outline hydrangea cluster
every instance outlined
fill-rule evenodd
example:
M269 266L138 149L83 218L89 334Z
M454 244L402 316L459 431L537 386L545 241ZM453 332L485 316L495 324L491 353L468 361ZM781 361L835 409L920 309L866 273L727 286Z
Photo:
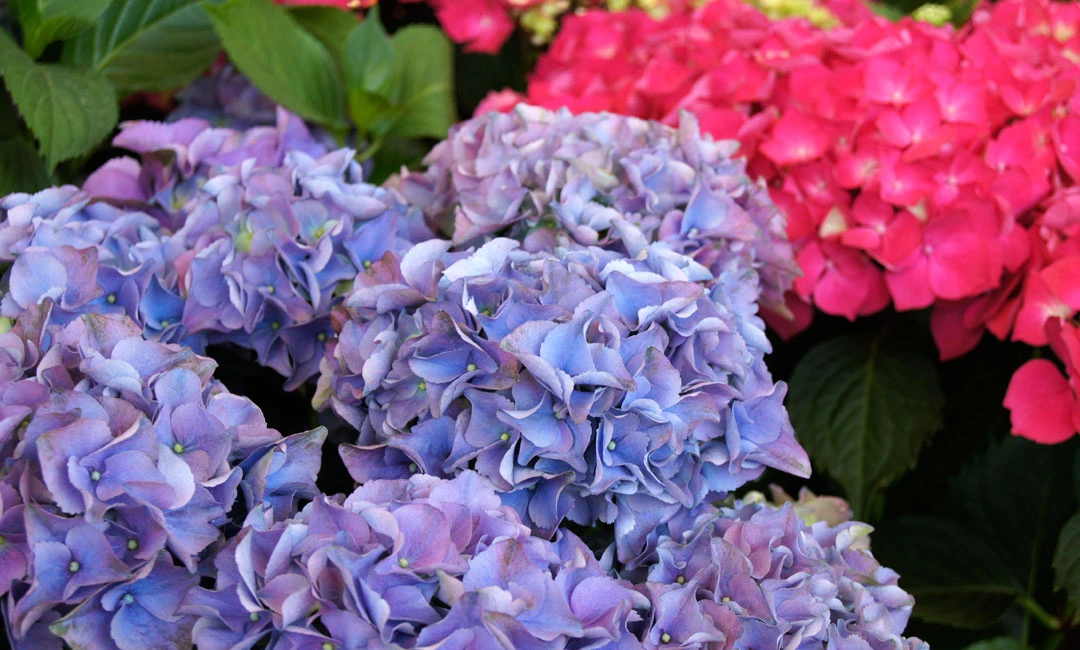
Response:
M113 159L89 177L81 191L75 187L51 188L34 195L13 194L0 201L0 259L14 261L2 314L9 316L51 297L64 314L119 312L139 321L149 336L202 351L208 344L231 343L254 350L260 363L288 377L287 388L295 388L316 374L326 339L333 334L329 316L338 286L389 249L408 246L407 228L419 228L418 219L404 219L408 207L393 193L361 181L361 170L348 149L326 152L297 118L282 111L276 127L254 127L245 131L211 127L202 119L188 118L172 123L127 123L113 144L143 155L141 161L128 157Z
M490 113L459 124L426 158L426 172L407 174L399 181L403 196L423 209L434 230L451 233L454 243L465 244L498 233L520 239L530 250L551 250L561 237L580 245L612 248L635 256L643 243L632 238L659 241L709 267L718 278L734 257L761 276L762 303L783 309L783 296L797 272L785 233L783 216L769 199L767 188L749 180L743 161L729 158L738 145L701 136L696 119L684 112L677 130L654 122L609 114L570 114L521 105L507 114Z
M831 648L835 650L922 650L929 646L918 639L901 637L915 601L897 585L897 573L880 566L868 549L870 526L856 522L806 524L796 515L794 506L773 507L764 503L736 503L730 508L703 507L670 520L659 534L653 551L630 565L622 574L638 583L651 602L645 647L716 648Z
M823 31L801 20L772 21L738 0L717 0L695 11L655 22L640 12L617 14L595 11L569 17L549 51L541 57L524 99L540 106L567 106L574 111L609 110L675 124L682 111L693 111L708 134L739 139L751 175L766 178L773 199L788 216L787 230L803 272L787 301L795 321L771 316L770 323L786 336L805 328L813 309L851 318L876 312L891 304L901 311L933 307L932 328L943 358L955 357L973 348L985 331L1035 345L1047 344L1046 319L1073 319L1080 303L1058 280L1076 286L1071 238L1080 145L1077 109L1080 51L1080 8L1046 0L1009 0L983 6L960 31L905 19L894 23L878 17L862 17L842 29ZM1079 430L1059 406L1050 420L1014 411L1014 431L1043 442L1059 441ZM1012 404L1040 402L1021 376ZM1057 373L1054 392L1076 403L1075 390ZM520 98L506 93L492 97L484 108L505 108ZM1038 377L1050 380L1049 366L1036 363Z
M175 613L186 592L198 582L198 563L220 543L234 505L285 514L294 511L296 498L312 498L325 428L286 438L267 426L258 408L249 399L231 394L212 378L215 363L182 347L144 339L140 326L122 315L88 314L67 320L49 299L6 321L0 338L0 453L3 459L0 474L0 595L6 595L5 624L15 648L59 648L61 638L73 647L112 648L183 647L194 619Z
M390 254L359 276L339 315L344 321L323 365L315 405L329 404L361 433L357 445L343 448L342 455L355 480L405 477L417 471L442 477L473 468L494 486L537 532L549 535L566 518L578 523L615 522L622 557L640 550L639 536L670 513L715 498L759 475L766 465L804 476L810 471L805 453L795 440L782 401L787 387L771 380L761 356L768 344L755 310L755 280L735 258L710 289L708 269L660 244L645 244L639 233L634 257L596 247L534 253L518 250L518 241L497 237L475 251L449 252L451 242L438 239L419 244L402 256Z
M214 590L198 588L189 594L181 611L198 617L192 640L203 650L259 646L274 650L309 648L360 650L423 647L486 649L641 648L627 627L642 620L635 610L647 605L643 596L605 571L581 540L565 531L553 542L530 536L530 531L479 476L468 471L449 481L427 476L369 482L344 499L320 497L288 521L265 522L254 512L249 525L217 554Z
M16 650L188 648L299 650L430 648L610 650L778 647L925 650L925 643L900 637L912 602L866 550L866 526L846 523L847 505L801 493L795 506L709 506L770 466L805 477L810 468L781 404L787 387L772 380L763 358L769 347L757 306L763 296L778 303L794 272L780 214L723 144L701 136L688 116L677 131L631 118L525 109L467 122L431 154L427 173L404 175L387 188L365 184L351 150L331 151L296 118L279 110L276 125L216 129L202 117L125 124L115 143L139 156L109 161L80 188L62 187L0 199L0 262L7 263L0 302L0 593L6 630ZM359 487L349 496L321 494L317 486L326 429L282 437L249 399L231 394L211 376L216 364L199 353L217 342L246 346L294 388L319 372L316 406L330 406L360 434L339 453ZM616 542L600 556L561 525L613 523ZM260 100L230 85L217 99L259 120Z

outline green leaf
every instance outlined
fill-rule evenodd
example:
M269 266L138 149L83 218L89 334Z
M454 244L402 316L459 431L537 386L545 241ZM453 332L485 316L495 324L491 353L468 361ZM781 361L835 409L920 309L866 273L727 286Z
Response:
M443 32L435 27L424 25L410 25L396 32L391 40L391 44L399 60L408 63L403 68L400 99L402 113L389 132L398 137L422 137L445 138L449 128L456 120L453 87L453 47Z
M1040 570L1049 583L1049 563L1060 530L1074 511L1076 502L1071 477L1073 446L1069 444L1053 446L1042 445L1017 437L1010 437L980 456L950 481L948 501L951 513L967 523L997 554L1001 563L1025 588L1028 595L1034 597Z
M1003 636L978 642L967 646L964 650L1025 650L1025 647L1021 641L1014 637Z
M874 534L874 554L883 564L901 573L900 585L915 597L916 604L912 614L922 620L964 628L981 628L996 622L1024 589L1001 564L997 556L982 538L954 521L941 517L902 517L880 524Z
M341 62L344 58L346 40L350 33L358 24L357 14L330 6L300 6L288 7L292 17L308 32L317 38L327 49L336 61Z
M865 511L872 495L883 489L915 464L920 450L942 423L943 396L934 364L921 351L908 349L891 338L877 337L844 336L827 341L810 350L796 366L790 384L788 408L798 438L809 454L813 463L841 483L857 515Z
M31 140L23 134L0 140L0 197L15 192L34 192L49 186L50 180L47 171Z
M1080 511L1071 517L1063 528L1057 542L1057 546L1053 562L1055 573L1055 589L1064 589L1070 598L1076 605L1080 606Z
M272 99L304 118L333 127L345 125L345 98L334 60L319 40L303 29L287 10L274 4L271 0L227 0L219 5L203 2L231 60L257 87Z
M98 19L108 6L111 0L14 0L12 7L23 31L23 47L35 60L49 44L55 41L67 39L87 29Z
M113 88L105 77L94 71L81 71L54 64L37 64L21 51L7 33L0 30L0 73L21 116L38 141L50 171L60 162L88 152L110 133L118 118L117 99Z
M873 13L886 18L892 21L898 21L908 14L905 11L895 6L881 2L868 2L867 5Z
M104 73L116 87L125 94L137 91L164 91L182 87L200 75L215 59L220 49L218 39L209 18L196 0L114 0L93 29L84 32L65 45L63 56L65 61L84 68L91 68Z
M379 20L377 11L372 11L362 23L354 28L347 37L343 59L343 66L348 92L348 101L350 116L361 132L372 132L385 133L388 125L401 114L401 110L395 107L401 93L404 68Z

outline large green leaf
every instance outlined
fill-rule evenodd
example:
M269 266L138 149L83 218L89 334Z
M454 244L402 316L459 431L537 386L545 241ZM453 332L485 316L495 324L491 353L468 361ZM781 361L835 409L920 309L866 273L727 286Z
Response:
M24 53L4 31L0 30L0 73L19 112L39 143L51 171L60 162L88 152L110 133L118 118L118 108L114 89L104 76L92 70L81 71L54 64L37 64Z
M64 60L78 66L102 71L121 92L170 90L184 86L199 75L213 62L220 48L216 34L208 17L196 0L114 0L93 29L84 32L65 45Z
M410 25L396 32L391 40L391 45L397 54L397 58L405 63L401 77L400 104L402 112L390 130L393 135L401 137L424 137L445 138L449 128L456 120L453 86L453 46L441 30L427 25Z
M1074 603L1080 607L1080 512L1077 512L1064 526L1058 539L1053 564L1055 572L1055 588L1064 589Z
M23 48L35 59L41 54L45 47L54 41L67 39L89 28L102 14L108 6L111 0L13 0L12 7L23 31Z
M399 58L380 22L378 12L371 12L364 21L350 32L345 43L343 65L348 95L349 112L358 129L365 133L374 131L381 135L402 111L397 105L401 95L404 72L403 60Z
M342 62L344 56L346 39L358 23L357 15L352 12L328 6L312 6L301 5L288 7L292 17L308 32L317 38L327 49L336 61Z
M901 586L915 597L916 604L912 614L923 620L965 628L980 628L995 622L1023 591L1023 587L1002 565L998 557L982 538L954 521L941 517L903 517L882 523L874 533L874 553L882 563L900 572Z
M840 482L858 515L864 512L873 493L881 490L914 465L921 448L941 425L943 400L936 367L921 351L910 349L889 337L843 336L829 340L811 349L796 366L790 384L788 408L798 438L810 455L812 463Z
M1003 567L1009 569L1017 580L1024 584L1029 595L1035 596L1036 582L1041 576L1048 584L1050 579L1049 566L1059 532L1074 511L1076 502L1072 487L1072 445L1045 446L1017 437L1009 437L964 468L950 483L948 503L952 514L962 520L996 552Z
M304 118L333 127L341 127L346 124L344 94L334 60L327 49L317 38L303 29L287 10L274 4L272 0L227 0L220 4L204 3L231 60L266 95Z

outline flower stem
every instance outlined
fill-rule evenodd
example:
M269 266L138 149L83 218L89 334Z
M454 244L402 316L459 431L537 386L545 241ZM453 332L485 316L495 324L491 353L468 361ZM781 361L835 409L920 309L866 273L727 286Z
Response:
M1018 597L1016 603L1024 610L1050 630L1060 630L1062 626L1061 621L1050 614L1030 596L1025 594Z

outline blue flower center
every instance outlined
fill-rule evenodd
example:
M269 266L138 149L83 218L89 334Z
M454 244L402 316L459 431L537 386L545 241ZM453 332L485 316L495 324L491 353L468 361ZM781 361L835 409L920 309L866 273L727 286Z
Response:
M133 551L139 549L139 543L137 539L132 538L127 541L126 546L128 549Z
M117 300L117 299L116 295L111 293L106 296L106 302L109 304L115 304Z
M73 560L69 563L68 568L69 572L74 573L79 571L81 567L80 562Z
M98 482L101 478L101 472L95 469L90 472L89 476L92 482Z
M179 442L175 442L172 446L173 453L180 454L184 452L184 446Z

